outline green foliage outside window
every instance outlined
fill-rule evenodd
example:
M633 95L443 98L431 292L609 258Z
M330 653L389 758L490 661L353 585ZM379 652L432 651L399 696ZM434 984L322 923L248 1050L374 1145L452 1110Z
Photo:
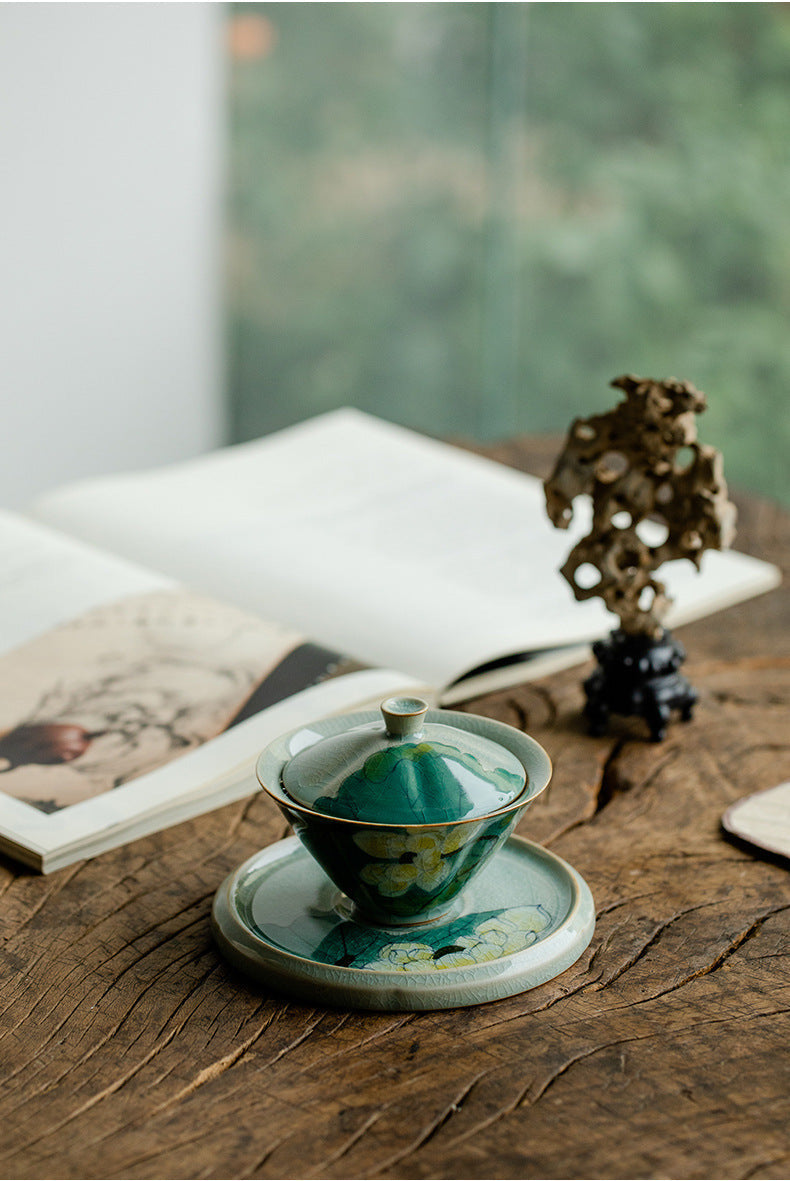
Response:
M237 438L250 437L339 405L350 404L436 434L490 438L522 431L564 431L573 415L607 409L614 398L607 381L620 372L691 379L708 394L710 410L699 423L701 437L723 448L729 481L790 501L790 346L790 7L777 4L328 4L242 4L229 9L233 45L229 273L230 380Z

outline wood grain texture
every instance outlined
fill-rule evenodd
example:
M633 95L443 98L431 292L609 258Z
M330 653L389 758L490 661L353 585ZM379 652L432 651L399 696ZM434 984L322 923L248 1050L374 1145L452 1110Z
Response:
M207 927L212 895L226 873L261 846L284 835L282 822L263 794L44 878L0 861L0 1119L0 1176L8 1178L271 1178L786 1177L790 1171L790 879L787 865L724 838L719 821L726 806L742 795L790 778L790 596L785 588L677 632L690 654L684 670L701 695L693 723L673 724L663 745L645 742L639 720L621 720L604 739L587 737L580 720L582 669L470 703L469 708L529 730L547 749L555 765L553 784L525 818L520 830L568 859L585 876L597 901L598 925L590 949L564 976L527 994L473 1009L423 1014L371 1014L312 1008L249 985L218 958ZM741 497L740 547L789 566L790 513ZM523 440L499 448L500 458L545 473L554 445Z

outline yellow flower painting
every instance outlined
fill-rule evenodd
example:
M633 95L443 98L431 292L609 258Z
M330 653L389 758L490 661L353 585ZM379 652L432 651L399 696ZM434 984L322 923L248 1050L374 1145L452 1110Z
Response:
M437 949L426 942L412 941L391 942L381 947L376 958L364 965L368 969L389 971L422 972L467 967L497 960L522 951L535 942L551 923L551 916L541 905L533 905L503 910L479 922L467 933L455 936L451 944Z
M354 840L358 847L376 859L361 870L361 879L387 897L398 897L414 886L428 892L434 892L450 874L449 856L456 852L477 835L477 825L428 831L401 829L393 833L365 831L355 835Z

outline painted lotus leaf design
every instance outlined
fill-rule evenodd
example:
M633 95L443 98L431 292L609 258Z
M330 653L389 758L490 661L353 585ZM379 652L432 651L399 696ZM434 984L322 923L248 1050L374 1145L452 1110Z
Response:
M551 926L552 916L543 905L537 904L468 915L430 931L421 932L419 937L394 939L385 932L361 928L345 922L316 950L315 957L322 962L376 971L431 972L467 967L496 961L520 952L537 942Z
M475 808L475 796L481 789L493 793L492 778L499 784L503 801L507 796L505 786L512 792L520 788L523 782L516 774L503 768L486 769L474 755L436 742L428 743L400 743L374 753L342 783L334 797L322 796L315 801L315 809L340 817L368 820L377 819L393 824L429 823L468 816ZM500 805L494 801L491 810Z

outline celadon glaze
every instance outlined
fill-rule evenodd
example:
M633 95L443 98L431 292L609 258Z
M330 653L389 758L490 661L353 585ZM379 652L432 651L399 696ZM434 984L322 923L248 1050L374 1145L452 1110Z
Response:
M378 823L409 825L435 824L490 814L516 799L525 788L526 772L521 762L509 750L485 736L427 720L428 706L421 699L391 698L381 705L382 718L326 737L294 755L282 769L282 785L293 801L328 815Z
M457 900L447 918L407 929L378 926L360 920L344 898L294 838L281 841L257 854L228 877L216 894L212 918L215 938L226 957L248 975L282 991L314 1003L382 1010L431 1010L476 1004L508 996L543 983L571 966L589 945L595 921L593 900L584 880L559 857L520 837L511 837Z
M382 725L378 715L372 712L328 719L289 733L270 745L259 759L257 771L261 785L277 803L309 853L367 921L391 926L420 924L448 914L456 898L507 837L529 804L548 785L551 769L547 755L534 740L506 725L473 715L428 709L420 702L425 734L431 726L451 734L456 765L464 766L456 752L482 749L472 741L483 737L495 751L498 767L510 773L514 761L520 769L518 779L525 785L518 790L513 783L505 804L497 806L499 787L489 792L490 810L487 814L462 815L442 823L396 823L391 820L374 822L347 815L332 815L295 800L292 792L310 799L310 791L302 791L301 783L290 780L290 791L283 784L284 770L302 765L297 756L325 746L326 740ZM384 748L402 751L402 742ZM381 756L379 735L374 756ZM385 816L391 817L394 811L385 809ZM308 759L305 765L312 771L313 765Z
M304 812L293 811L287 805L281 807L304 846L341 890L353 899L360 911L370 920L390 924L414 924L445 913L451 902L476 871L505 840L518 819L518 810L463 824L418 826L373 826L315 814L307 821Z

